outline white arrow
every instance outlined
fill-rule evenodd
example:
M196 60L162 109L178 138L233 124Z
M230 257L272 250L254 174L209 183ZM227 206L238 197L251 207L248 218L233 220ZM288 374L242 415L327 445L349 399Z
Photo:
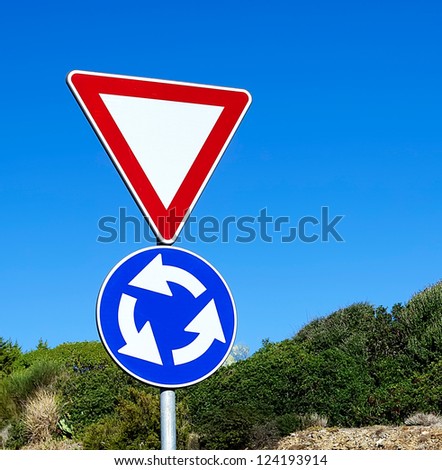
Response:
M160 353L149 321L138 331L135 324L134 312L137 299L133 297L123 293L120 302L118 312L118 320L121 332L126 344L117 351L120 353L157 364L163 365Z
M212 299L201 311L187 326L184 331L189 332L199 333L195 340L186 346L179 349L172 350L173 359L175 365L181 365L192 361L203 355L210 347L215 340L225 343L226 341L214 300Z
M163 264L162 255L159 254L129 282L129 285L169 296L173 296L169 287L168 282L173 282L180 285L188 290L195 298L202 294L207 289L197 278L187 271L178 267Z

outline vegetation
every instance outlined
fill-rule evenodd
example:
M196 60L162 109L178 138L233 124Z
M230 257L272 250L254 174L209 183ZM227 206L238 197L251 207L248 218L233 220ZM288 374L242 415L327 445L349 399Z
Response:
M296 430L312 426L361 426L375 424L392 424L421 422L442 412L442 282L415 294L406 305L396 304L390 310L365 303L358 303L313 321L300 330L294 337L278 343L264 341L261 349L247 359L245 347L237 347L234 358L207 380L177 392L178 448L224 449L271 448L279 438ZM160 445L159 391L136 381L115 366L99 342L63 344L51 350L42 340L34 351L23 353L18 345L0 338L0 431L4 438L3 446L14 449L26 447L43 448L75 448L71 443L86 449L158 449Z

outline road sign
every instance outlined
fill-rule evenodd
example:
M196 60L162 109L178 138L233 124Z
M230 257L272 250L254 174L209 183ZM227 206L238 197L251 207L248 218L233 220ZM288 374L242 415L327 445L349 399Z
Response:
M175 240L192 210L251 103L251 96L246 90L196 84L80 71L72 71L67 78L67 83L155 234L162 243L172 244Z
M165 246L142 249L126 257L113 268L105 280L99 293L97 305L97 323L102 342L111 356L121 368L139 380L159 387L172 388L183 387L199 382L212 374L224 363L232 347L236 332L236 310L230 290L220 274L204 259L186 250Z

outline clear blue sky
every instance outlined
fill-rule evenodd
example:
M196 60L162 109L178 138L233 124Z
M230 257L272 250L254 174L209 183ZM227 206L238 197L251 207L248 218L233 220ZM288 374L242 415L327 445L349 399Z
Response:
M194 210L195 217L257 216L263 207L273 216L289 216L294 225L303 216L319 217L323 206L329 206L330 216L345 215L337 227L345 242L283 243L277 236L272 243L259 240L249 243L176 243L208 259L223 275L235 296L239 321L237 341L256 351L265 337L275 342L291 336L306 323L359 300L390 307L441 278L442 108L442 5L436 1L263 1L185 2L119 1L36 2L26 1L5 3L0 16L1 70L1 213L1 313L0 336L17 341L26 351L35 347L40 337L52 346L66 342L98 339L95 323L95 302L103 279L118 261L149 242L97 243L99 217L118 215L119 208L126 208L129 215L142 216L64 82L67 72L77 69L246 88L253 95L253 104Z

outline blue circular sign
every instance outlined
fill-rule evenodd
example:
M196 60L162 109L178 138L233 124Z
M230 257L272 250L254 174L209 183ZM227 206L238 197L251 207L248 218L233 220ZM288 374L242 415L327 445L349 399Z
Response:
M167 246L144 248L131 254L118 263L107 276L99 293L96 312L98 329L102 341L109 354L122 369L139 380L152 385L167 388L177 388L194 384L208 377L223 364L230 352L235 338L237 324L235 304L228 286L217 270L201 257L184 249Z

